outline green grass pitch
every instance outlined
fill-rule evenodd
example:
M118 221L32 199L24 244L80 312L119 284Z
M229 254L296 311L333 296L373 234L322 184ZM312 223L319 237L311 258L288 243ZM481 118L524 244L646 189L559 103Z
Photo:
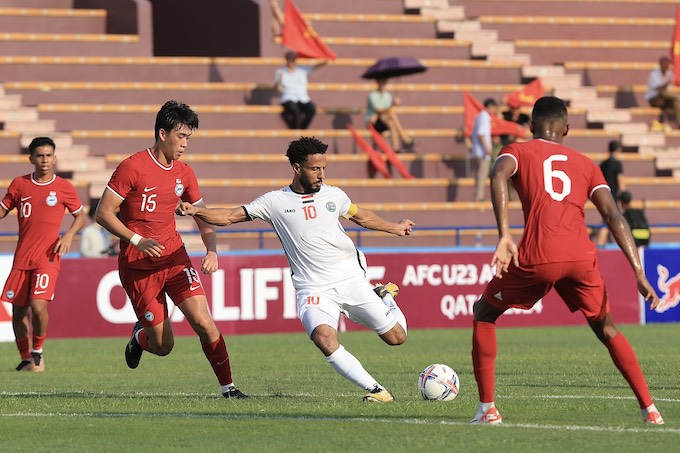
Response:
M195 337L178 338L173 352L165 358L145 354L138 370L128 370L122 354L126 339L48 340L45 347L46 373L19 373L13 370L19 360L14 343L0 343L0 451L159 451L307 452L468 451L650 451L673 451L680 442L680 352L680 328L675 324L640 326L621 326L639 357L655 400L667 423L662 427L644 426L631 391L615 368L606 351L587 327L547 328L498 328L497 404L505 420L502 426L469 426L478 399L470 360L471 329L410 331L406 345L389 348L371 332L341 333L341 342L360 359L368 371L395 394L397 401L392 404L362 403L363 392L337 375L303 333L280 335L253 335L227 338L236 384L253 398L246 400L225 400L219 396L217 384ZM440 362L454 367L461 379L461 392L453 402L429 402L421 400L415 387L420 371L429 364Z

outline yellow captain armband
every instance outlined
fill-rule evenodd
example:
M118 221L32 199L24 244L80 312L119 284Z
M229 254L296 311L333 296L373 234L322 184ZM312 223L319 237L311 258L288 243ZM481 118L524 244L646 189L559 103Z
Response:
M348 219L349 219L355 215L358 211L358 209L359 209L357 205L353 203L351 203L347 213L344 217Z

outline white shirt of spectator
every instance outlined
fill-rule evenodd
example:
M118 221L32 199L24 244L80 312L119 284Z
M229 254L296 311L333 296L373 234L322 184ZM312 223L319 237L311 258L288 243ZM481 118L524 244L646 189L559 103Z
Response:
M281 84L281 94L280 103L282 104L290 101L294 102L309 103L311 100L308 94L308 75L315 69L311 66L296 66L294 70L290 71L287 67L279 68L275 74L275 84Z
M658 95L658 88L666 84L671 85L674 79L674 74L672 69L668 69L665 75L662 72L660 68L655 68L649 75L647 83L647 91L645 95L646 100L650 100Z
M471 154L473 158L483 158L487 157L486 149L480 138L480 134L485 137L487 145L488 147L492 143L491 136L491 115L485 110L483 110L476 116L471 136L472 144Z

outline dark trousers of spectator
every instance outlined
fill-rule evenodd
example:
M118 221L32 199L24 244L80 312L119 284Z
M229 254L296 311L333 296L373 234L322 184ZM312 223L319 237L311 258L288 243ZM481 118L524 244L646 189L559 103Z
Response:
M677 124L680 128L680 96L673 93L665 93L649 99L650 106L662 109L660 120L662 123L664 114L668 117L671 112L675 114Z
M316 111L316 108L313 102L306 103L289 101L282 104L284 109L283 108L282 116L289 129L307 129L315 115Z

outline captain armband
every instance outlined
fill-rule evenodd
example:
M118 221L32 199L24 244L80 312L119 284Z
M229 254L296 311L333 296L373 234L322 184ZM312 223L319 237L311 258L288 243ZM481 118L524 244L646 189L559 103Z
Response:
M346 217L344 218L349 219L355 216L359 209L357 205L353 203L351 203L349 208L347 214L342 217Z

